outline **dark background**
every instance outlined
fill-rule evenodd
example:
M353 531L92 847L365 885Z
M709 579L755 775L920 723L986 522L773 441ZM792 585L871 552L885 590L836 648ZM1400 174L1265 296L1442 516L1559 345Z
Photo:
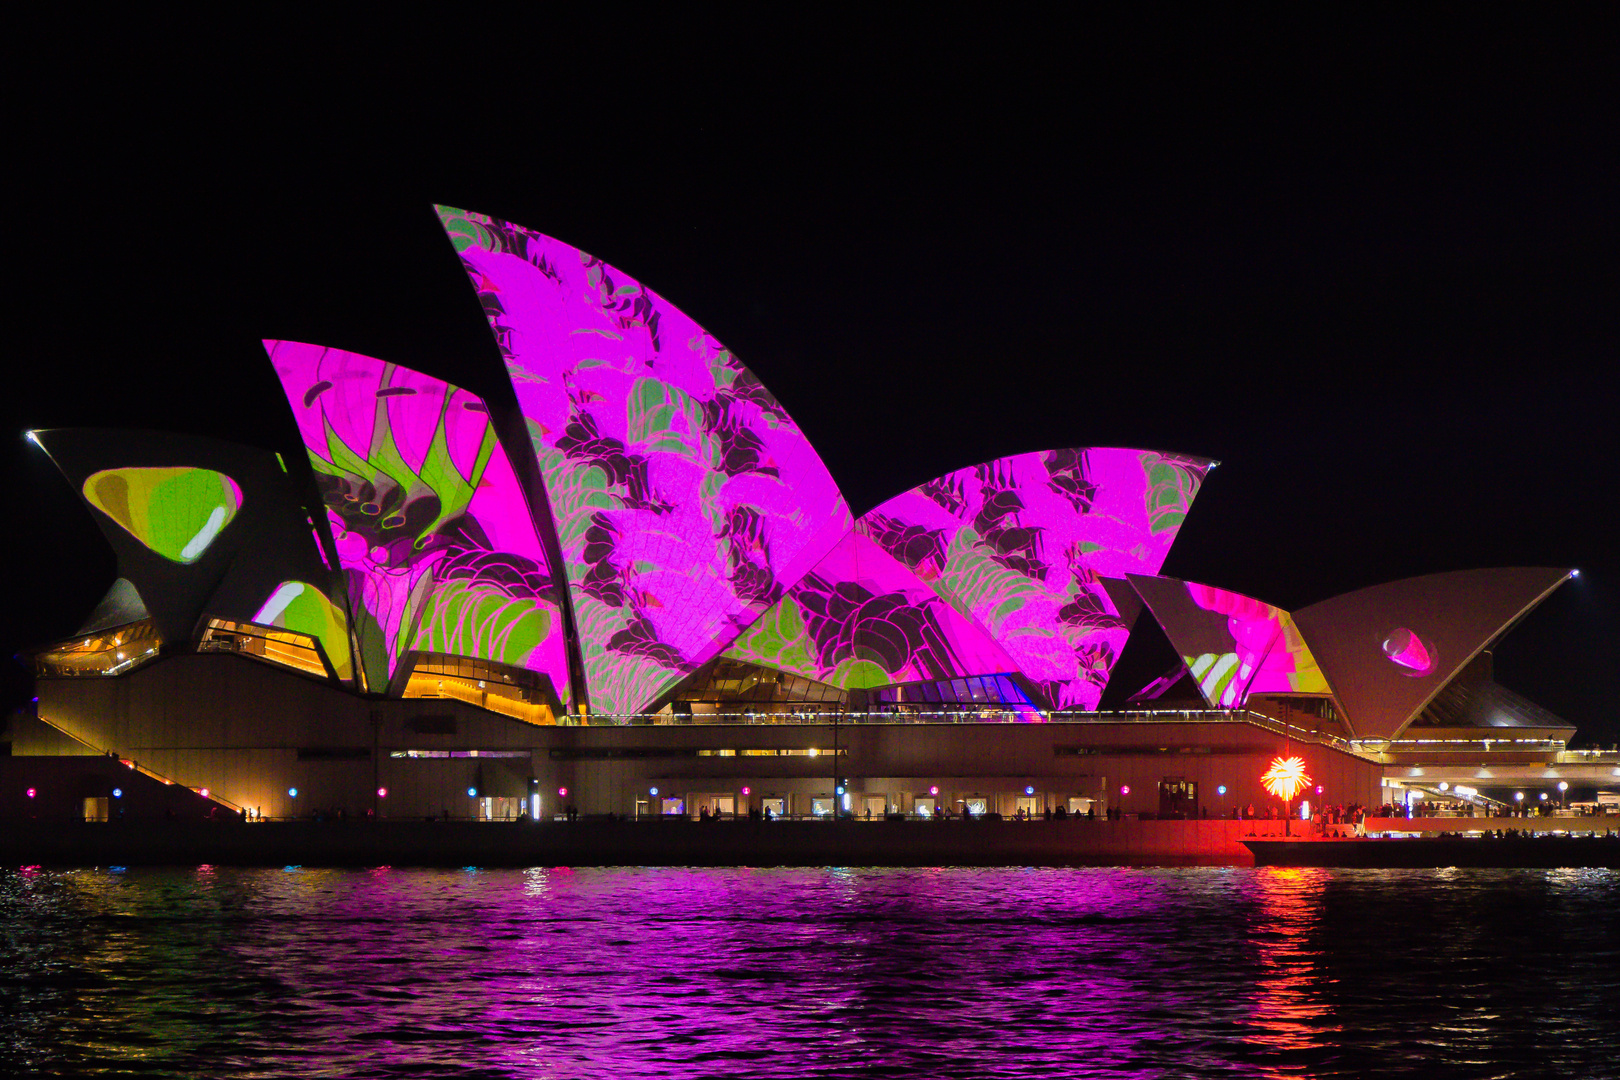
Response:
M87 512L22 433L33 426L130 426L188 431L268 446L302 459L292 419L257 339L276 336L356 349L499 395L500 357L430 204L438 201L519 221L604 258L669 298L745 359L805 427L857 512L941 472L1002 454L1067 445L1140 445L1220 458L1163 572L1233 588L1291 608L1390 578L1512 563L1582 569L1497 649L1497 678L1579 724L1583 741L1620 739L1620 560L1617 549L1620 178L1613 9L1426 7L1421 18L1287 10L1226 14L1145 7L1129 22L881 17L751 21L740 11L504 22L495 9L397 22L232 15L220 22L82 13L13 23L5 49L8 302L1 453L8 504L0 652L70 634L114 577L113 560Z

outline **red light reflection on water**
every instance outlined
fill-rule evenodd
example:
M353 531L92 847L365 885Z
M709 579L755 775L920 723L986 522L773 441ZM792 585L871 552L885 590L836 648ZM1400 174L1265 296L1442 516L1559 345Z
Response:
M1251 1039L1271 1051L1287 1055L1317 1048L1325 1036L1339 1029L1312 992L1316 982L1314 969L1321 956L1311 941L1311 930L1318 922L1322 893L1329 876L1326 870L1310 868L1265 868L1257 870L1253 882L1259 902L1258 921L1253 930L1259 949L1260 977L1256 980ZM1261 1064L1267 1076L1289 1075L1297 1070L1275 1065Z

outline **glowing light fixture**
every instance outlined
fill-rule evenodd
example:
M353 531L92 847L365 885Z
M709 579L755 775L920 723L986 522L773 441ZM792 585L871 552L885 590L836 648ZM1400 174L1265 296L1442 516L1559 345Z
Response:
M744 796L750 796L751 790L748 786L744 786L741 790L741 794Z
M387 796L388 792L386 787L379 787L377 790L377 796L380 798L384 798Z
M476 787L470 786L467 790L467 795L470 797L477 797L478 792Z
M111 793L113 798L121 798L123 793L121 788L114 788Z
M568 793L568 789L565 787L561 787L557 790L560 797L567 797Z
M298 789L295 787L288 789L288 793L289 797L294 798L298 797Z
M1558 782L1557 787L1560 792L1565 792L1568 788L1567 782L1562 780Z
M26 790L27 797L31 799L36 797L37 792L35 788L31 787Z
M205 787L200 789L199 788L199 793L202 797L206 798L210 797L210 790Z
M1541 792L1539 795L1539 799L1542 801L1546 801L1548 797L1547 792Z
M659 789L656 787L650 787L650 795L655 796L659 795Z
M1521 791L1515 792L1514 797L1515 801L1523 802L1524 797L1524 793Z
M1295 756L1287 758L1275 758L1261 778L1263 786L1273 795L1287 802L1291 802L1293 798L1311 782L1305 771L1305 764L1302 758Z
M939 788L936 786L930 786L929 792L931 796L938 796L939 792Z
M1439 790L1443 792L1449 790L1450 784L1445 781L1441 781L1438 785Z
M1217 794L1224 797L1227 793L1227 787L1224 785L1220 785L1217 789Z
M1122 785L1120 791L1122 796L1128 796L1130 793L1130 787L1127 785Z
M1034 794L1034 790L1033 786L1026 786L1026 796L1031 796Z

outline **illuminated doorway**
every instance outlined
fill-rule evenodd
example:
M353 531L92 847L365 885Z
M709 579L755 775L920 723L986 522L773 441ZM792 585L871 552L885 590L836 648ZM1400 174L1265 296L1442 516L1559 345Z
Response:
M1178 777L1166 777L1159 783L1159 807L1158 816L1162 819L1189 819L1198 817L1198 795L1197 782Z
M477 820L488 821L511 821L523 814L525 800L513 797L483 797L476 800L474 815Z
M697 795L692 798L695 805L695 815L700 816L705 809L710 817L733 817L735 812L735 797L731 795Z

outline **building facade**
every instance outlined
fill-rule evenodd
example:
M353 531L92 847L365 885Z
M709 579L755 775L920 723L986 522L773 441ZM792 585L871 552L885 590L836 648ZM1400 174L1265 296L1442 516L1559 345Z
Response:
M1493 641L1569 576L1564 570L1478 570L1382 585L1291 613L1231 592L1157 576L1213 460L1166 451L1087 447L1015 455L949 472L856 516L789 412L732 353L657 294L602 261L513 223L442 207L440 216L481 300L512 384L515 412L446 382L372 357L305 343L264 343L306 450L307 469L267 451L163 433L44 431L29 434L82 495L118 558L118 579L76 636L34 652L39 719L18 718L11 753L44 755L62 740L248 816L357 815L505 818L563 813L931 816L936 813L1215 816L1269 804L1258 777L1277 755L1303 756L1319 804L1376 804L1403 733L1480 680L1479 661ZM1178 668L1117 712L1097 711L1125 643L1141 617L1157 619L1181 657ZM1451 726L1513 725L1512 711L1452 704Z

